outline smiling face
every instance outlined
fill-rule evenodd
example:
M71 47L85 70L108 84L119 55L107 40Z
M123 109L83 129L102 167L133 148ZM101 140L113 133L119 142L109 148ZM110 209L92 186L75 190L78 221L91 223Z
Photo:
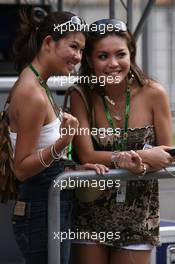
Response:
M83 50L85 45L85 36L80 32L73 32L71 33L70 33L66 36L60 39L60 40L56 42L52 41L52 51L50 55L50 59L51 63L50 64L52 68L52 73L55 75L69 75L74 69L76 64L77 64L81 61L82 53Z
M93 50L89 59L89 63L94 72L97 77L104 76L107 81L106 85L109 86L123 81L126 77L129 71L130 67L130 53L126 43L126 40L119 36L113 35L109 36L107 36L102 39L98 40L94 45Z

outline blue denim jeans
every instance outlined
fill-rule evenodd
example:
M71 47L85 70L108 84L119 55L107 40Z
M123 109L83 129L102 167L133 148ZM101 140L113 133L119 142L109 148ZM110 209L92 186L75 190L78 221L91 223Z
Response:
M48 189L42 184L37 184L38 190L37 194L35 190L36 184L36 179L34 186L32 182L23 185L20 191L19 200L25 202L25 211L24 209L21 216L19 212L14 210L13 221L13 228L17 243L24 257L27 264L47 264L48 262L48 200L49 199L43 199L49 196L45 196L46 188L48 194ZM71 228L71 220L73 200L73 192L71 191L65 190L61 192L61 214L60 218L61 226L60 230L65 231ZM70 240L66 240L61 243L61 264L69 264L71 242ZM42 176L47 177L52 174L51 181L54 179L54 175L58 175L58 173L64 170L56 168L56 166L52 166L40 174L39 178L41 183ZM40 190L41 187L44 191ZM37 175L33 177L39 177ZM49 187L48 181L47 180L48 187ZM19 204L18 202L15 203Z

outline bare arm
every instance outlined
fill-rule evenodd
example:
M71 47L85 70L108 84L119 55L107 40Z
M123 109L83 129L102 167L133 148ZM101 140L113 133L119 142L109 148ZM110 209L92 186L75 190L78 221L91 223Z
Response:
M85 135L76 135L73 140L76 151L82 163L101 163L109 167L111 167L111 152L103 151L95 151L93 145L91 138L90 133L85 133L87 134ZM90 132L90 127L87 110L84 104L83 100L80 95L77 91L73 91L71 94L71 102L70 100L71 106L71 113L78 119L79 123L79 128L87 128L89 132ZM77 101L78 103L78 108L77 105Z
M47 112L47 104L45 99L40 89L35 93L27 91L22 92L21 96L22 100L15 101L18 105L17 130L17 137L15 153L15 163L14 161L15 169L15 173L17 178L22 181L35 175L45 169L39 160L37 150L36 148L40 134L41 129L44 124L46 118ZM57 153L59 153L68 145L72 138L72 136L66 135L56 141L55 146ZM48 164L52 162L53 158L51 154L51 146L46 147L42 153L45 163ZM71 126L76 123L74 118L68 115L63 119L64 126L69 125ZM19 99L19 93L18 96Z
M155 130L156 138L156 142L157 146L161 146L149 150L141 151L143 150L138 151L139 155L142 157L143 161L151 165L151 167L155 169L159 169L168 165L172 160L171 156L166 152L167 146L171 146L172 142L172 125L171 114L168 99L164 89L158 84L153 84L153 88L151 89L150 96L150 102L152 105L153 118Z
M79 135L75 136L74 141L74 146L79 157L82 163L100 163L105 165L109 167L113 167L115 165L113 165L111 160L112 154L112 152L108 151L95 151L93 145L91 138L91 136L86 134L87 135ZM86 128L90 130L90 126L89 123L87 110L81 97L78 93L77 91L73 91L71 95L71 111L74 116L76 116L79 121L80 125L79 129L80 128ZM123 152L118 155L117 153L117 160L118 158L117 164L122 168L128 169L134 173L138 174L138 173L142 172L143 169L142 164L143 166L142 161L138 154L133 152ZM77 105L77 101L78 103L78 108Z

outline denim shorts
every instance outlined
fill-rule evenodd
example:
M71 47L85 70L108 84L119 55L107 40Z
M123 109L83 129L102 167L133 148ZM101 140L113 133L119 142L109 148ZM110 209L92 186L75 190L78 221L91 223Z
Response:
M13 217L13 228L17 243L24 257L27 264L47 264L48 262L48 205L48 201L40 199L40 193L38 190L38 200L36 193L33 195L34 199L33 201L32 196L29 197L28 192L25 198L25 193L22 189L22 199L15 202ZM61 192L61 212L60 217L61 231L71 229L71 222L73 202L73 191L65 190ZM61 243L61 264L69 264L70 250L71 245L70 240L66 240ZM54 171L53 167L49 172L49 173Z

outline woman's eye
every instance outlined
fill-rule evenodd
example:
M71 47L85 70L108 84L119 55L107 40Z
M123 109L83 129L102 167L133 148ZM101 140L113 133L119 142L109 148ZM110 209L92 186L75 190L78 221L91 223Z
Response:
M116 55L119 57L123 57L127 54L124 52L122 52Z
M72 43L71 48L76 49L78 48L77 45L73 44Z
M99 54L99 59L104 60L108 57L107 56L106 54L101 54L100 56Z

